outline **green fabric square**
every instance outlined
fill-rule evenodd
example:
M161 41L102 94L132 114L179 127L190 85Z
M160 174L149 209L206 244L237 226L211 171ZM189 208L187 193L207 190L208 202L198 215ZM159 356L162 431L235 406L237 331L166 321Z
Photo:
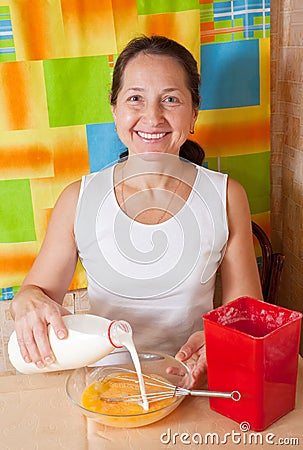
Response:
M1 14L5 15L10 13L9 6L0 6L0 14L3 15ZM1 21L1 16L0 19Z
M215 36L215 43L233 42L233 34L231 33L227 33L225 34L219 34Z
M218 157L206 157L204 162L203 165L207 168L211 170L218 171Z
M184 11L196 9L200 9L200 5L199 0L163 0L157 2L153 0L137 0L137 7L138 15L159 14Z
M232 21L230 20L221 20L223 21L218 21L214 23L214 29L227 29L232 28Z
M214 20L214 10L213 3L208 3L206 4L200 4L200 21L201 23L208 22L213 22Z
M239 18L237 19L238 18L234 19L234 27L237 27L244 26L244 22L243 18Z
M109 98L111 82L111 69L109 65L107 56L93 56L89 57L80 57L49 60L43 61L50 127L68 126L93 123L106 122L112 122L113 120L109 103Z
M3 53L5 54L0 54L0 62L12 62L16 61L16 54L14 53Z
M14 47L14 43L13 39L2 39L4 40L0 40L0 48L4 49L7 48L12 48Z
M10 243L35 241L36 237L30 184L30 180L0 180L0 243Z

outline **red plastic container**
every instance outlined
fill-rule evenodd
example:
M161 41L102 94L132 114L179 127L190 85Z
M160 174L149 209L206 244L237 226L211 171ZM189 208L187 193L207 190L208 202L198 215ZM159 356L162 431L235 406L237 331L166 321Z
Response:
M225 391L239 390L242 398L237 402L223 398L210 398L210 405L212 409L238 422L248 422L252 430L262 431L275 421L295 408L296 381L297 377L300 329L302 314L298 312L267 303L248 297L241 297L208 313L203 316L206 343L206 352L208 367L208 386L210 390Z

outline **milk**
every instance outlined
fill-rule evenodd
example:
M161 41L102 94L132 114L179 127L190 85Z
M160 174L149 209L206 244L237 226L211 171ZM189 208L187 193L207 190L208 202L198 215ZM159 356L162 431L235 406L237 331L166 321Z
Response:
M129 351L133 361L137 374L142 400L142 406L144 410L148 410L149 408L148 400L147 399L143 376L139 359L131 334L123 332L122 332L120 336L120 341L127 349Z

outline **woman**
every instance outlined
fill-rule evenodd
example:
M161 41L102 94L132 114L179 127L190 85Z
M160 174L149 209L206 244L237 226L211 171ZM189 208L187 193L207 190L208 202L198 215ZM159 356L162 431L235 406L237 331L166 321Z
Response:
M89 175L67 187L56 202L42 248L11 307L22 356L27 362L34 361L39 368L54 361L47 337L47 325L51 324L59 338L64 338L67 332L61 316L67 313L61 304L72 277L79 256L86 270L91 312L112 319L124 319L130 321L138 350L159 350L173 354L190 365L197 386L205 374L205 354L201 315L213 308L213 298L216 272L220 266L224 304L244 294L262 299L261 290L252 240L250 211L244 190L238 183L224 175L201 167L204 155L203 150L194 142L187 140L189 133L193 133L199 106L199 76L196 62L190 53L181 45L164 37L139 37L130 42L119 57L115 66L110 101L118 135L128 150L128 158L101 172Z

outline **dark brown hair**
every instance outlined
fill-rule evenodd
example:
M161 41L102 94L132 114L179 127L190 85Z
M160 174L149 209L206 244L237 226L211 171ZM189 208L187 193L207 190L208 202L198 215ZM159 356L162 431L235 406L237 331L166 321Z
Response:
M196 61L190 52L183 46L175 41L162 36L143 36L131 40L120 54L117 60L114 68L111 95L111 106L116 104L118 95L122 87L123 75L128 62L139 54L167 56L171 57L179 63L184 69L186 76L187 86L191 93L193 108L198 108L200 103L200 97L199 93L200 83L200 77ZM180 149L179 156L201 166L205 155L204 151L198 143L187 139ZM123 156L128 154L124 151Z

